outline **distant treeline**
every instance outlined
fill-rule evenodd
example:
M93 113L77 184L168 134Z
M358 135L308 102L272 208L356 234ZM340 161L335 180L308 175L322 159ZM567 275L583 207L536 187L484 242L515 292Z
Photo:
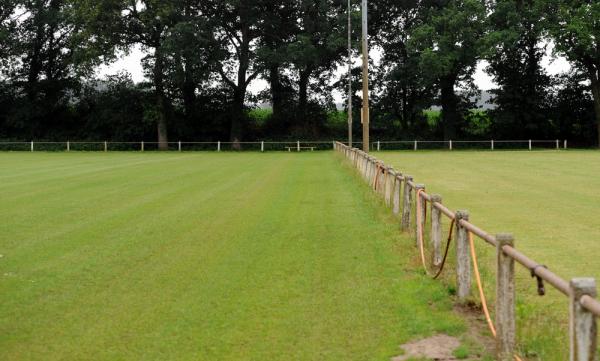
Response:
M156 140L163 144L170 140L242 140L298 138L344 139L346 135L344 115L336 110L332 94L335 89L345 95L350 79L337 71L347 60L347 0L3 0L0 4L0 139ZM584 145L597 144L600 128L600 2L565 0L379 0L370 2L370 43L382 57L372 68L372 136L384 139L562 138ZM96 68L139 46L148 54L142 62L148 82L135 84L126 72L103 79L95 79ZM472 95L479 93L472 81L476 65L483 59L489 63L487 70L499 86L493 93L494 109L486 112L473 110ZM551 77L541 64L549 45L557 55L566 57L574 70L560 77ZM359 49L360 25L360 1L352 0L352 49ZM358 91L353 95L355 136L360 137L360 99ZM254 97L249 94L248 87L259 78L267 81L268 89ZM353 68L351 78L354 90L361 89L360 68ZM272 111L252 111L252 104L272 103ZM428 117L425 110L438 105L442 110L440 117Z

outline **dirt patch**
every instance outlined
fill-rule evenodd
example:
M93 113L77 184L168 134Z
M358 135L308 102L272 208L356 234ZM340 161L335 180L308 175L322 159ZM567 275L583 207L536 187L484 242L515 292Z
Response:
M432 337L408 343L401 346L401 348L405 351L405 355L399 356L392 358L392 361L404 361L413 358L423 358L442 361L448 361L457 360L453 355L453 351L461 345L461 343L457 338L444 335L437 335Z

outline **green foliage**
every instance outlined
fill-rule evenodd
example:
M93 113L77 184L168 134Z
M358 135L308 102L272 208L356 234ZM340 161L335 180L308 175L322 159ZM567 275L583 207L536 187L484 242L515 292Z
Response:
M458 359L465 359L469 357L470 353L469 354L469 350L466 346L462 345L461 345L452 352L453 356Z

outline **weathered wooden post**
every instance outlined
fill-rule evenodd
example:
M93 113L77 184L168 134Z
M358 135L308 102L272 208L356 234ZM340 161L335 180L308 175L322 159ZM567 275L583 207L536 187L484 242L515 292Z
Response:
M415 236L415 241L418 248L419 244L419 228L423 230L423 234L424 236L425 218L426 216L425 201L422 196L419 196L419 190L425 190L425 184L416 184L414 189L415 197L415 212L421 212L419 213L415 213L415 230L414 228Z
M385 203L389 208L392 204L393 187L393 183L395 178L395 172L393 168L388 166L386 176L385 197Z
M67 141L67 152L70 152L70 141Z
M142 153L143 151L144 153L144 141L142 141L141 144L141 149L140 147Z
M300 147L300 142L298 139L297 144L297 150L299 153L301 148Z
M597 339L597 322L595 316L581 305L580 300L582 296L586 295L596 298L597 292L595 279L591 278L575 278L570 281L570 333L570 361L596 361Z
M220 152L221 150L221 143L219 140L217 143L217 151Z
M497 246L497 268L496 291L496 346L497 360L502 361L513 361L516 335L515 316L515 262L513 258L505 254L503 250L503 246L514 246L514 239L512 235L508 234L496 234Z
M433 250L432 258L432 262L435 267L439 267L442 262L442 253L441 249L442 235L442 215L440 210L436 206L435 208L435 203L442 204L442 197L434 193L431 197L430 207L431 219L431 235L430 237Z
M181 152L182 151L181 142L182 141L178 141L178 151Z
M403 178L401 174L400 173L396 173L394 179L393 202L392 200L393 206L393 214L395 215L399 215L400 213L401 199L400 200L401 194L401 186Z
M532 140L530 139L528 144L529 146L529 150L532 150Z
M559 150L560 148L560 144L559 139L556 139L556 149Z
M451 139L449 142L449 150L453 150L453 143Z
M410 184L414 178L407 174L404 178L404 182L403 205L401 223L401 230L409 230L410 225L411 211L412 195L411 197L412 188Z
M104 141L104 152L107 152L108 150L108 142L106 141Z
M468 235L468 231L460 225L461 220L469 221L469 215L467 211L458 211L455 213L456 239L456 252L457 260L456 264L457 280L457 295L459 300L463 301L470 295L471 279L471 271L470 248Z
M34 152L34 142L32 141L31 140L30 145L31 152Z
M380 151L380 141L377 141L377 151Z
M417 151L418 149L418 142L416 139L414 142L414 150Z
M494 150L495 146L494 144L494 140L491 140L491 150Z

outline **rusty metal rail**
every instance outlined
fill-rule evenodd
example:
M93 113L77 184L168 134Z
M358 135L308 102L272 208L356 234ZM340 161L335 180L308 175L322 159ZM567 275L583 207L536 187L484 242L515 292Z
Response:
M466 234L471 233L497 249L499 259L498 272L500 272L500 261L504 258L520 264L538 279L538 292L543 293L540 289L541 279L571 299L571 360L592 360L595 356L588 352L596 352L596 320L591 321L585 312L590 312L592 318L600 316L600 303L596 298L595 281L591 279L574 279L569 283L544 266L529 258L515 248L510 235L502 235L494 236L470 222L466 211L453 211L442 204L440 196L426 193L422 184L418 184L412 177L387 166L381 161L355 148L350 148L342 143L336 142L335 149L345 154L359 170L365 179L372 184L375 190L386 198L386 204L393 205L395 214L401 215L403 229L410 229L410 224L413 192L417 197L414 201L421 206L416 209L424 214L414 217L424 222L425 209L422 205L423 200L429 202L432 208L450 219L457 222L457 237L464 239ZM498 307L505 307L508 299L513 303L512 324L514 329L514 297L506 299L504 294L499 294ZM439 220L436 215L436 224L432 226L432 238L439 240L441 231ZM509 281L514 283L513 275L498 281L505 286ZM497 345L510 346L512 340L501 340ZM456 273L460 273L461 260L459 255ZM498 316L501 325L506 322L502 315ZM579 353L576 351L586 349L594 351ZM504 353L499 351L499 358L504 360ZM401 213L399 207L400 203L403 203ZM506 268L502 268L502 272L506 274ZM403 183L403 195L400 188ZM460 280L462 276L458 275L460 289ZM505 236L509 236L508 243ZM496 312L505 312L505 309ZM469 273L467 280L471 278ZM432 224L434 219L432 214Z

